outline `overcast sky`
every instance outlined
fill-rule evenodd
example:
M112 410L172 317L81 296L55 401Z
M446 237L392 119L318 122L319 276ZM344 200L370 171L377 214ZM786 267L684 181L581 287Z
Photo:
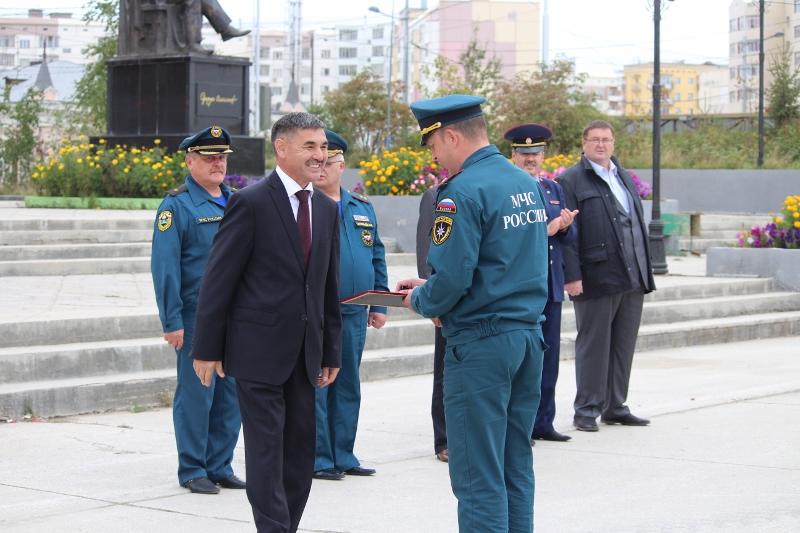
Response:
M653 61L653 35L652 0L550 0L550 58L561 55L576 59L578 71L596 75L612 75L625 64ZM728 8L733 0L661 0L668 7L663 12L661 27L661 60L665 62L683 60L690 64L708 61L724 65L728 60ZM304 29L326 27L341 24L380 21L381 17L368 12L368 7L375 6L388 14L392 9L392 0L303 0L302 14ZM287 1L261 0L261 29L266 30L286 30ZM236 24L246 28L254 27L256 0L219 0ZM51 11L67 11L80 14L84 3L78 0L29 0L28 5ZM0 16L25 16L27 8L14 7L23 3L9 0L0 0ZM404 7L405 0L394 0L395 13ZM420 7L422 0L408 0L411 8ZM428 8L436 5L439 0L428 0Z

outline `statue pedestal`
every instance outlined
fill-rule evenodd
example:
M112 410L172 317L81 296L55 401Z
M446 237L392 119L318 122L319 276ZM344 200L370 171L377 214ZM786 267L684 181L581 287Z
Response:
M209 126L223 126L231 135L233 152L228 162L228 175L264 176L265 172L266 142L264 138L248 136L249 112L249 60L221 56L173 55L115 57L108 61L108 88L107 133L104 137L110 145L147 146L152 148L154 139L161 139L161 146L175 151L183 139Z

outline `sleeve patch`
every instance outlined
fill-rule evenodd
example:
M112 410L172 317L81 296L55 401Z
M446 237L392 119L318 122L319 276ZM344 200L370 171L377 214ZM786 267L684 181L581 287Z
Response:
M171 227L172 223L172 216L173 218L172 211L166 210L158 214L157 220L157 226L159 230L163 232L167 230Z
M438 212L443 212L453 214L457 213L457 208L455 202L450 198L445 198L438 202L435 211Z
M449 236L453 227L453 218L446 216L439 216L435 219L432 231L432 241L436 246L443 244Z

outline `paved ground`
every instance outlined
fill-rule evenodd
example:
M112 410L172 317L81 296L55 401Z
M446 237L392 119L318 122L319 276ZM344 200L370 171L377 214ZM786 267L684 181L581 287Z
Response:
M535 512L536 532L796 532L800 530L800 378L797 337L719 345L646 352L635 358L629 404L635 414L652 418L652 425L645 428L602 426L594 435L572 431L570 405L574 390L574 367L571 361L562 362L556 428L574 436L570 443L539 442L534 450L537 485ZM252 517L244 492L225 490L218 496L193 495L177 485L175 453L170 409L137 413L117 412L32 423L0 424L0 531L35 533L46 531L179 533L200 531L253 532ZM396 533L457 532L455 500L450 490L446 465L434 459L429 411L430 375L364 383L364 403L356 451L364 464L378 468L377 476L333 482L316 481L301 526L303 532ZM234 469L245 478L242 445L236 449Z

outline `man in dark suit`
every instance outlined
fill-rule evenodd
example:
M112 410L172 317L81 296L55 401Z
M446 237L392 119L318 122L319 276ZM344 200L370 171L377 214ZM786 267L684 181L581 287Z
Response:
M562 245L573 244L577 234L576 226L571 223L578 212L567 209L561 187L553 181L538 176L544 161L546 144L552 135L550 128L537 124L523 124L508 130L503 137L512 143L512 157L515 165L527 172L538 182L544 196L548 225L548 251L549 261L548 284L548 298L543 313L545 320L541 327L545 342L548 346L544 353L541 386L541 397L531 437L531 445L535 445L537 439L562 442L570 440L570 436L562 434L555 430L553 424L556 409L555 402L555 390L559 369L562 303L564 299L564 269Z
M434 452L439 461L449 462L444 406L443 382L444 370L444 360L446 348L446 340L442 333L441 327L437 326L435 332L433 381L431 408L431 413L434 435ZM434 223L438 184L425 191L421 199L416 235L416 253L418 276L422 279L428 279L431 274L431 268L427 263L431 240L431 234Z
M268 178L233 195L214 241L201 286L192 356L197 376L208 385L214 373L235 376L243 425L248 476L247 492L259 533L296 532L311 488L315 454L315 385L326 386L334 381L341 362L341 318L339 302L339 266L340 240L338 212L336 202L312 189L327 159L327 141L322 121L307 113L288 113L274 124L271 137L278 166Z
M641 203L631 178L614 156L614 129L609 123L600 120L589 123L584 130L582 142L584 153L578 163L559 176L569 209L579 209L581 215L577 218L578 242L564 248L565 288L574 304L577 329L575 356L577 390L574 405L574 425L580 431L597 431L596 417L600 415L602 423L641 426L649 424L649 420L633 415L625 404L636 342L642 313L644 294L655 290L647 232Z

